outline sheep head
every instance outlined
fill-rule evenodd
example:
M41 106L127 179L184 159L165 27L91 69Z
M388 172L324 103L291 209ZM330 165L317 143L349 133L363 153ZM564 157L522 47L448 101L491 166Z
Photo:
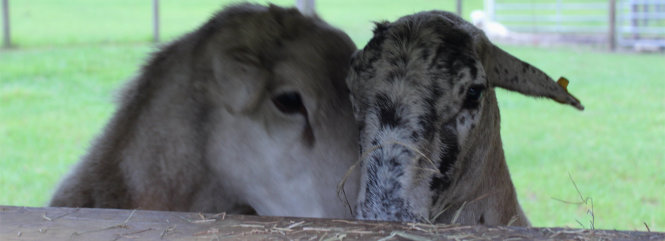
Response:
M360 127L360 139L362 176L356 216L362 219L405 221L422 221L435 219L442 222L452 222L452 214L466 203L483 195L493 187L514 200L514 207L498 207L497 203L479 202L467 205L467 210L481 213L462 213L460 220L467 223L507 224L505 216L521 213L504 160L499 132L499 114L494 88L499 87L537 97L546 97L575 107L580 110L584 108L579 101L539 69L508 54L490 42L482 31L452 13L431 11L403 17L392 23L386 22L376 23L373 37L365 47L353 56L347 83L350 89L355 118ZM525 216L523 223L528 224Z

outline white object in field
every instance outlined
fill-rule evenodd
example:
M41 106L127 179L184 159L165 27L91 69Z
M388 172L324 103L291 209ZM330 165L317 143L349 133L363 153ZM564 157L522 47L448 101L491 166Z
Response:
M296 0L296 6L299 11L304 15L308 16L312 16L316 15L315 4L315 0Z
M471 22L476 26L484 31L487 36L491 39L502 38L507 38L510 32L504 25L498 22L492 20L487 17L484 11L480 10L473 10L470 15L471 19Z

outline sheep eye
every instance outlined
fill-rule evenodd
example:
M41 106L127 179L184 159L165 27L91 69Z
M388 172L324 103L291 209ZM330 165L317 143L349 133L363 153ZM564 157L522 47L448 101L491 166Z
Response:
M300 112L304 112L305 109L301 98L300 94L296 92L287 92L278 95L272 98L272 101L277 108L282 112L286 114L291 114Z
M466 95L464 102L464 106L462 107L469 109L474 109L478 107L480 98L482 97L482 94L485 89L485 87L481 85L473 85L467 90Z
M471 86L467 91L466 98L468 100L474 101L478 101L482 95L483 90L484 92L485 87L480 85L473 85L475 86Z

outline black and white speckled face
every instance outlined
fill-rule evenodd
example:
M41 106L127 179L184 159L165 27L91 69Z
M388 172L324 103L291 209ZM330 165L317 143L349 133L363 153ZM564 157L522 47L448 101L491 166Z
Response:
M470 149L469 138L477 139L489 132L478 129L495 128L498 134L498 126L478 126L489 123L486 118L492 118L498 123L498 112L493 87L497 86L521 92L528 95L543 96L573 104L576 100L541 71L501 51L489 42L481 31L462 19L451 13L431 11L403 17L392 23L378 23L374 31L374 36L363 50L358 51L352 59L350 72L347 78L356 120L360 128L360 143L362 166L361 186L358 199L357 217L363 219L403 221L424 221L430 219L432 206L454 182L459 162L470 159L466 150ZM477 149L483 146L472 146ZM539 81L529 81L535 78Z
M411 18L403 18L392 24L384 23L377 24L375 35L366 48L353 57L351 73L347 80L351 87L355 116L361 127L360 146L364 155L363 172L364 176L358 210L358 217L366 219L413 221L428 218L428 208L431 204L433 190L444 189L450 184L452 164L456 161L460 146L470 131L476 127L480 115L479 111L483 104L483 93L488 87L483 67L473 48L472 35L443 20L441 15L422 15Z

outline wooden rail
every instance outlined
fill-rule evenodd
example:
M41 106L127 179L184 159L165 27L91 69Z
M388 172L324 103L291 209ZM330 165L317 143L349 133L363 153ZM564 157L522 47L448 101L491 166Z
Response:
M0 240L6 241L17 240L205 240L554 240L665 240L665 233L626 231L593 230L554 228L532 228L442 225L326 219L248 216L238 215L189 213L134 210L52 208L35 208L0 206Z

